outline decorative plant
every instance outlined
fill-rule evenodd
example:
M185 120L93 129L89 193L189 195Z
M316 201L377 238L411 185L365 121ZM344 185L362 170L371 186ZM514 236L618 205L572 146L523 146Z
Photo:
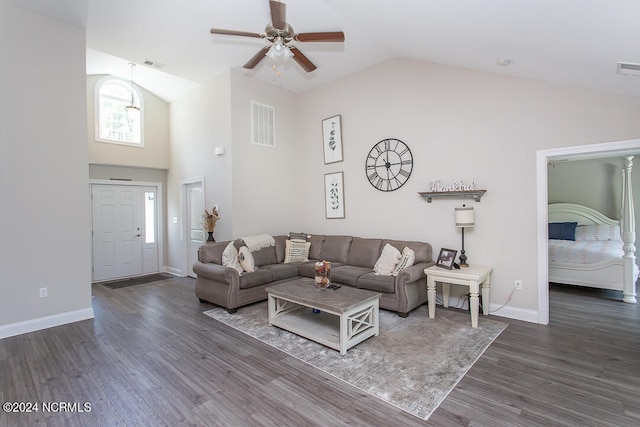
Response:
M217 222L220 218L217 210L214 206L210 214L207 210L204 211L203 216L203 224L207 231L209 232L213 232L215 228Z

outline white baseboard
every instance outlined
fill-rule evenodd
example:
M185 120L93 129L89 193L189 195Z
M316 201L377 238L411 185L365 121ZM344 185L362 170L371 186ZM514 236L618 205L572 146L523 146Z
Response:
M6 338L27 333L49 328L75 322L94 318L93 308L87 308L43 317L15 323L0 326L0 339Z
M489 304L489 311L491 315L525 321L535 323L539 323L539 315L537 311L508 306L501 307L501 304ZM468 310L468 301L466 296L458 297L454 296L450 296L449 301L449 308L459 308L463 310ZM442 296L438 294L438 299L442 301Z
M182 272L180 269L172 267L166 266L164 268L164 272L175 275L176 276L183 277Z
M535 323L539 323L539 315L538 311L519 308L507 306L500 308L501 304L490 304L489 308L492 315L525 321ZM497 310L494 313L493 310Z

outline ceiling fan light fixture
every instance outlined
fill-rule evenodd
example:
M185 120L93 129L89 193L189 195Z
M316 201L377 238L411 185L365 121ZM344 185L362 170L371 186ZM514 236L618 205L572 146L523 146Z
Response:
M275 60L282 58L286 60L294 56L289 47L284 44L282 38L278 36L274 41L272 46L266 54L269 57Z

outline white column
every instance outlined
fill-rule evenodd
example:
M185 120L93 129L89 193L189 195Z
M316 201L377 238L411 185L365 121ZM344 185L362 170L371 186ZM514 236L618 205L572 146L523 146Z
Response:
M633 163L633 156L625 156L623 163L623 192L622 221L621 221L624 256L623 257L623 301L627 303L636 303L636 293L634 276L635 256L635 241L636 237L635 230L635 219L633 198L632 191L631 174Z

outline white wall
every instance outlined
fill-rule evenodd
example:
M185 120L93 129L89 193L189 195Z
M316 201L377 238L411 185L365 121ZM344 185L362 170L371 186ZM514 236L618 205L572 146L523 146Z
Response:
M0 213L0 258L2 277L0 284L0 338L57 324L93 317L91 303L90 214L86 133L85 30L33 14L2 0L0 4L0 48L3 64L0 70L0 191L2 202ZM49 297L40 299L38 290L47 286Z
M183 222L181 207L180 180L205 177L205 205L209 210L214 205L219 205L222 218L216 225L215 236L216 240L229 239L232 234L231 160L233 155L231 135L230 100L230 77L228 71L217 76L181 98L171 103L170 109L171 131L170 166L167 178L167 238L168 248L165 264L175 272L184 269L186 251L184 237L182 232ZM224 156L215 156L215 147L224 147L227 152ZM177 218L177 223L173 223L173 218Z
M297 110L296 96L292 93L264 83L247 75L240 71L234 71L231 75L231 112L233 143L232 170L233 214L232 238L266 232L276 235L297 230L296 226L303 221L298 215L302 204L306 202L308 195L305 188L302 194L295 192L301 182L306 181L307 176L305 168L309 160L306 155L295 156L302 141L296 138L297 118L302 113ZM255 101L275 108L275 147L266 147L251 143L251 101Z
M139 147L95 141L95 86L105 75L90 75L86 77L87 109L87 131L89 162L93 164L113 165L168 169L170 163L169 158L169 104L160 98L143 88L136 85L142 96L143 102L144 147Z
M299 184L298 192L307 191L298 216L305 219L305 231L311 232L421 240L432 243L436 255L441 247L460 249L460 231L454 227L454 207L465 203L476 208L476 227L465 232L465 247L470 262L493 265L491 308L496 308L506 301L516 279L524 280L524 289L514 294L509 306L522 311L522 317L532 318L537 310L536 204L536 150L637 138L640 133L640 99L615 95L452 67L408 60L394 59L351 75L341 80L302 94L299 99L298 158L305 158L307 179ZM377 191L368 182L364 172L365 156L376 142L389 137L401 139L412 149L415 167L409 181L399 190L389 193ZM435 200L429 204L416 194L427 189L428 182L435 179L450 182L462 179L488 191L480 203L470 200ZM322 157L320 121L335 114L342 114L344 162L324 166ZM346 219L326 220L324 211L323 175L334 171L344 171Z
M295 229L301 195L294 193L300 179L298 172L306 167L295 155L296 106L295 95L247 76L243 72L233 70L219 75L171 104L171 165L168 177L168 267L177 270L184 264L185 244L182 228L180 189L180 181L204 176L207 208L218 205L221 219L217 224L214 236L219 241L257 233L281 234ZM251 100L275 107L276 113L276 147L272 148L251 144L251 115L250 104ZM224 147L224 156L215 156L215 147ZM174 217L179 219L177 224L171 223Z

